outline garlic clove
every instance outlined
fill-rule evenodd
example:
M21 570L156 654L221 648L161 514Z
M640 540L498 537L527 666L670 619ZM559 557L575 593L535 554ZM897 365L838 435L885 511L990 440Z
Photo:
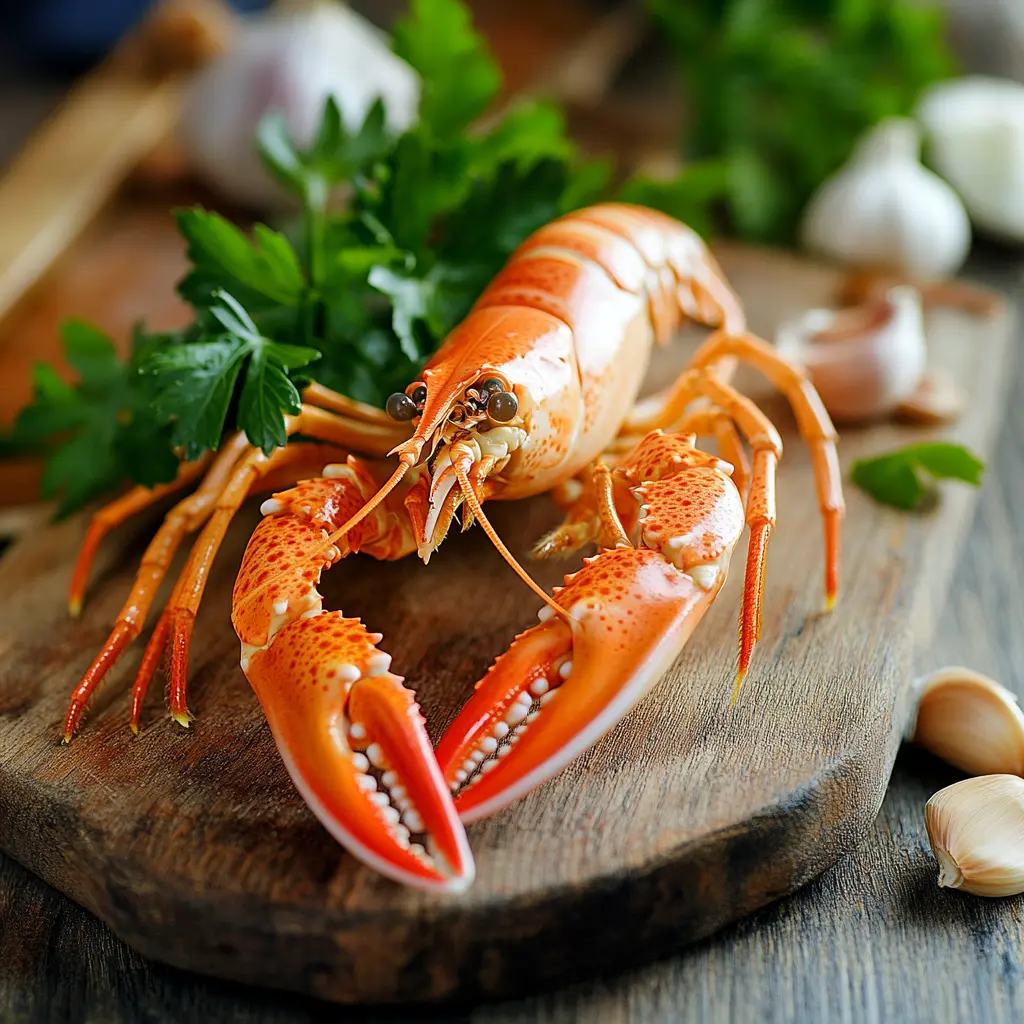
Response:
M420 80L415 71L392 51L387 35L343 3L319 2L307 10L275 10L241 19L228 50L196 73L185 95L179 134L185 154L206 183L234 201L259 209L285 209L293 203L263 167L254 141L260 119L269 112L281 112L290 133L300 147L311 144L328 95L335 97L347 128L356 129L377 97L384 99L388 130L398 133L411 125L418 115Z
M775 340L779 353L804 367L831 416L838 422L862 422L888 415L916 393L925 370L926 344L921 297L916 290L905 286L890 289L884 295L851 310L834 311L822 309L811 310L779 326Z
M970 246L970 223L965 208L954 190L942 179L919 163L920 134L915 122L905 118L888 118L875 125L858 143L848 163L821 185L809 201L801 222L801 242L811 252L858 268L881 269L927 278L951 275L964 263Z
M933 368L924 372L916 392L896 406L895 412L899 419L921 425L941 425L956 421L962 414L967 404L967 395L957 384L952 374L941 368Z
M1015 895L1024 892L1024 780L1014 775L989 775L965 780L939 791L928 801L925 811L926 826L931 846L939 866L938 886L961 889L979 896L996 897Z
M930 162L959 193L974 223L987 233L1005 240L1024 241L1024 83L979 75L970 75L936 83L923 92L915 114L926 130Z
M958 768L973 775L1011 774L1024 776L1024 715L1014 694L992 679L964 667L949 667L933 673L917 681L912 689L917 711L906 732L909 740Z

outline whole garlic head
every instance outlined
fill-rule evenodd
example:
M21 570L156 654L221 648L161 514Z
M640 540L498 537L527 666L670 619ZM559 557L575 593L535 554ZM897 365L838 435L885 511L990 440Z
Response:
M965 772L975 775L1007 774L1024 775L1024 715L1014 694L994 680L967 668L957 666L941 669L915 682L912 695L916 703L915 714L907 729L907 739Z
M1014 895L1024 892L1024 779L1011 775L988 775L965 780L939 791L927 802L925 814L930 843L939 866L939 887L958 888L979 896L994 897Z
M290 133L299 145L311 144L328 96L336 98L347 127L356 128L378 96L385 101L388 128L398 133L411 125L417 116L420 82L416 72L392 52L386 36L343 3L326 0L305 11L275 11L241 20L236 37L224 53L200 71L190 86L184 104L179 134L188 159L207 183L234 201L256 208L282 208L289 201L261 164L254 139L262 116L274 110L283 113Z
M951 275L964 264L970 245L970 224L964 206L952 188L919 162L920 138L916 124L907 118L890 118L879 123L861 139L848 163L822 185L808 203L801 225L802 244L811 252L852 266L888 270L923 278Z
M848 310L815 309L780 324L775 337L779 353L805 369L831 416L838 422L864 422L893 412L917 391L925 370L926 344L921 297L917 291L904 285L890 289L882 298Z
M983 230L1005 240L1024 241L1024 83L981 76L968 76L933 85L922 96L916 115L926 129L930 162L959 193L974 223Z

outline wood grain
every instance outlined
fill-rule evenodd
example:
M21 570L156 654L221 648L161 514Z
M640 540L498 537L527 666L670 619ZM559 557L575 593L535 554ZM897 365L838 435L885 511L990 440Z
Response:
M7 172L0 188L0 222L5 226L0 236L0 318L37 282L104 205L133 167L166 136L178 117L180 83L171 79L156 80L128 77L115 68L102 68L78 84L24 148Z
M0 593L8 594L0 632L0 846L105 920L142 953L168 963L335 1000L385 1002L510 994L528 977L535 987L648 958L709 933L796 888L829 867L867 831L882 799L895 751L914 638L928 633L933 595L943 594L973 492L952 487L934 514L913 519L878 507L850 492L843 598L833 617L820 617L821 542L807 453L793 437L788 413L769 402L789 441L779 485L780 525L772 549L762 645L738 707L728 714L726 700L735 658L736 574L671 674L613 733L551 783L469 833L478 862L478 882L464 898L444 899L405 891L359 867L330 840L294 793L237 664L237 642L228 624L228 591L256 511L249 507L231 533L210 585L192 649L194 729L181 732L151 701L150 726L135 742L126 728L128 660L97 704L87 731L66 750L57 741L67 693L107 633L139 556L143 524L134 525L105 547L83 622L69 624L61 600L82 521L73 521L19 544L0 564ZM436 736L485 667L536 611L476 530L448 542L428 570L414 562L374 565L358 559L334 572L324 588L328 606L343 606L386 634L385 644L417 690ZM1008 312L984 323L943 311L929 320L934 359L953 369L976 398L956 435L984 453L993 439L1007 381ZM769 333L777 317L825 300L836 285L835 274L776 254L730 248L721 254L758 330ZM555 517L545 501L495 507L495 523L519 552ZM843 460L929 434L883 426L843 437ZM662 351L651 383L685 358L683 344ZM465 617L465 593L473 593L473 616Z

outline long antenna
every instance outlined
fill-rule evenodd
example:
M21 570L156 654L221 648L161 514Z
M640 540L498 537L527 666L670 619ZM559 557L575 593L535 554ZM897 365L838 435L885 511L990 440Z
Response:
M554 601L527 573L504 544L486 517L464 470L453 461L452 466L455 472L465 500L476 518L495 547L510 566L530 589L534 591L553 611L567 621L572 621L573 617Z
M398 484L416 460L414 453L404 453L400 456L401 462L390 478L386 481L371 499L345 523L319 544L311 553L327 552L335 542L343 537L356 525L378 506ZM292 573L293 569L284 569L272 574L241 601L243 606L282 579L287 577Z
M373 497L366 502L354 515L322 542L325 550L333 545L342 538L381 503L403 478L415 461L415 457L410 453L402 453L400 464L393 474L380 488Z

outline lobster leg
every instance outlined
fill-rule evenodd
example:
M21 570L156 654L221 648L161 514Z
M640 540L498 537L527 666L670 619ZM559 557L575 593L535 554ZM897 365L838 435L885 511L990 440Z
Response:
M232 519L256 482L270 471L305 459L301 446L292 446L275 450L269 457L254 449L239 463L226 486L217 499L216 505L194 547L178 581L175 602L167 606L170 616L168 642L170 646L169 699L172 717L185 727L191 719L186 702L187 667L191 636L211 567ZM361 426L315 407L304 407L298 416L287 419L288 434L301 433L335 444L348 446L360 437Z
M208 454L191 462L181 462L175 480L152 488L137 486L97 511L93 516L76 560L68 592L68 607L70 616L77 618L81 611L90 568L100 544L109 531L134 515L155 504L168 495L182 489L197 480L206 470L213 457ZM184 519L185 513L180 513L180 518Z
M199 487L171 510L146 551L131 592L116 621L112 633L73 692L65 718L64 741L68 743L79 726L88 699L142 627L180 541L213 517L214 523L200 537L149 642L133 687L132 729L138 731L142 703L149 682L169 642L176 653L171 666L171 712L176 721L186 726L189 720L185 697L187 653L193 623L209 569L232 516L256 482L279 469L294 474L305 461L314 474L328 460L316 445L291 445L268 456L253 450L241 432L224 444ZM285 419L288 435L300 432L336 444L384 454L396 440L395 425L381 424L374 410L315 385L307 389L317 401L332 402L347 414L304 404L299 415ZM139 488L99 514L85 541L73 578L71 603L81 593L95 547L113 522L120 521L149 503L143 499L157 492ZM168 486L160 494L182 482L181 478Z
M540 559L557 558L582 550L589 543L597 542L602 546L614 546L617 537L602 537L602 518L599 507L600 499L593 480L582 473L552 492L553 499L567 512L565 521L540 539L531 551L532 557ZM720 454L733 468L732 479L741 496L745 496L750 482L750 462L731 415L717 406L689 411L673 428L677 433L714 437L717 441ZM604 454L603 459L613 465L618 464L643 439L620 435ZM624 485L610 473L610 487L621 491ZM613 500L621 503L621 492Z
M437 756L463 822L490 815L545 782L607 732L667 671L723 585L730 555L745 526L743 504L724 462L693 448L693 436L670 436L653 433L614 472L632 493L629 505L614 510L622 529L637 540L600 551L555 592L560 605L569 612L568 622L542 608L540 624L520 634L482 680L437 747Z
M138 731L142 702L153 674L168 646L171 650L169 706L172 718L186 728L191 720L186 698L188 648L195 619L209 572L230 523L241 504L256 489L267 490L266 478L273 476L291 481L308 473L319 473L326 460L332 457L342 459L348 454L344 451L306 442L277 449L268 457L257 451L251 451L235 469L226 486L220 491L207 518L207 524L196 543L153 632L133 687L132 728Z
M836 448L837 433L817 392L804 373L781 357L773 346L751 334L732 335L718 332L707 339L695 354L691 362L695 368L706 368L722 360L738 358L750 363L771 380L787 399L794 413L801 436L811 451L819 504L824 524L826 547L826 576L825 585L827 607L830 611L835 602L838 589L838 570L841 520L845 512L840 470Z
M144 554L132 589L116 620L112 632L72 694L64 722L64 741L69 742L77 729L89 698L128 646L140 632L159 587L182 539L201 525L209 515L217 498L246 444L244 435L238 434L225 445L197 490L179 502L168 514ZM75 577L81 585L72 584L72 608L79 599L98 538L91 543L97 518L105 529L123 512L129 513L141 507L135 502L124 501L118 509L116 501L107 515L101 519L104 509L94 520L76 565Z
M819 505L824 523L826 555L825 578L826 606L830 610L834 605L838 589L838 565L841 521L845 510L836 445L838 435L817 393L804 374L781 358L770 345L751 335L731 336L716 331L695 353L690 366L656 402L640 405L624 426L623 433L628 435L659 428L673 429L686 415L691 402L703 397L728 411L743 429L735 413L750 421L749 411L757 407L727 384L716 370L725 362L742 357L766 374L786 397L794 412L801 435L811 451Z
M472 882L474 867L465 835L436 762L414 696L390 670L390 656L376 648L382 636L368 632L360 621L323 608L317 586L322 571L351 551L361 550L378 558L399 558L416 550L416 538L401 494L396 490L343 538L344 549L324 545L326 539L376 492L380 483L357 458L350 457L345 465L326 467L323 479L306 481L264 503L265 517L250 540L234 589L233 623L242 643L242 667L259 699L293 782L315 814L342 845L364 862L397 881L427 889L460 891Z

